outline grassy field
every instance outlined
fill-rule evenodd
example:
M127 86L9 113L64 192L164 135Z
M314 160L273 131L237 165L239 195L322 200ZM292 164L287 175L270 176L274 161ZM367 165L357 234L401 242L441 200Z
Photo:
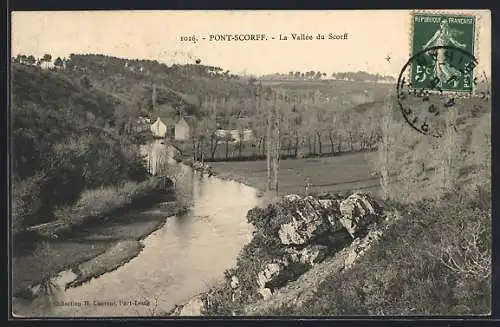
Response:
M372 168L366 159L366 154L361 153L333 157L283 160L280 162L279 179L279 191L280 195L295 193L303 193L305 189L306 179L309 178L310 187L309 191L320 193L327 192L345 192L355 190L360 190L374 192L378 191L379 182L377 177L371 175ZM247 162L211 162L210 164L214 169L218 177L231 179L239 181L256 188L262 191L265 190L266 176L266 161L251 161Z

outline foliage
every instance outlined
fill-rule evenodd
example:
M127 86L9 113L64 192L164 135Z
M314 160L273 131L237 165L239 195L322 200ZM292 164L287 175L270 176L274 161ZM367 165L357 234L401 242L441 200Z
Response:
M160 193L163 185L160 178L153 178L140 182L128 181L115 186L103 186L93 189L87 189L82 192L76 202L71 206L61 206L55 209L54 215L57 220L63 222L62 227L57 231L67 230L84 223L85 221L93 219L102 219L118 210L124 210L137 203L150 197Z
M14 180L12 187L12 230L14 235L15 235L21 232L27 227L35 223L39 220L39 213L41 210L42 206L40 185L42 184L45 177L43 173L39 173L23 180Z
M13 180L13 193L15 205L13 207L13 225L15 233L21 232L30 225L48 221L52 218L54 207L74 204L83 190L116 184L123 181L143 181L148 175L142 164L142 160L135 145L125 137L119 136L113 128L114 122L114 110L117 103L116 99L93 88L88 90L58 72L45 71L38 68L14 64L12 74L13 88L12 101Z

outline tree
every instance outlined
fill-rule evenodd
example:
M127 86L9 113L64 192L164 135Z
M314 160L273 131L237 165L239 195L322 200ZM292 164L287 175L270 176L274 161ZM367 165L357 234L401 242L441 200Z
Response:
M378 157L377 172L379 175L379 179L382 192L382 196L384 200L388 199L390 195L389 190L390 178L393 162L395 159L391 146L393 146L393 138L394 136L391 130L393 124L391 100L388 96L384 104L383 117L381 127L382 133L382 137L378 145Z
M54 66L58 68L62 68L63 66L63 62L61 58L59 57L58 56L54 62Z
M279 191L278 186L279 182L278 173L279 169L280 147L280 126L281 116L280 112L281 102L278 106L278 93L276 90L272 90L272 105L267 115L267 156L266 154L267 162L267 177L266 190L269 191L273 190L276 198L278 197Z
M45 62L51 62L52 58L51 54L44 54L43 58Z
M74 66L73 62L69 59L65 60L65 66L67 70L73 70Z
M32 65L34 65L36 62L36 60L34 56L33 55L29 55L26 60L27 64Z
M324 121L326 114L322 108L316 107L315 114L316 116L315 123L316 139L318 143L319 156L320 155L322 155L322 134L324 125Z
M17 61L22 64L25 64L27 59L27 56L23 54L18 54L17 57Z

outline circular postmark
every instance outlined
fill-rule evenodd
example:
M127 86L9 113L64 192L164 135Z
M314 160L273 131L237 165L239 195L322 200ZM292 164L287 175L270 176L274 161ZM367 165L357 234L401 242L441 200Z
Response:
M474 74L474 69L478 64L477 59L464 49L450 46L433 46L420 51L410 58L403 67L397 80L397 98L400 109L406 122L414 129L423 134L438 137L443 136L446 129L451 126L457 131L457 126L468 114L483 107L488 100L489 94L486 88L478 90L477 85L488 85L485 71L480 74Z

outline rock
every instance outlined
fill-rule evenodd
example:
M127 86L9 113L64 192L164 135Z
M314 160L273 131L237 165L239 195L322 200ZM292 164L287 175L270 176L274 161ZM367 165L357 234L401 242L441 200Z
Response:
M302 199L302 197L298 195L294 194L288 194L290 195L285 195L284 198L287 202L288 201L292 202Z
M344 200L340 202L340 208L341 216L339 220L342 225L347 229L352 238L355 238L361 234L365 233L367 227L379 218L379 206L368 194L362 193L353 193Z
M231 279L230 285L232 289L237 289L239 286L239 280L236 276L232 276Z
M203 300L201 295L199 295L193 298L183 305L178 305L171 314L171 316L202 316L204 313L206 309L206 305L204 300Z
M354 241L349 248L344 261L344 269L348 269L352 267L359 258L364 255L369 248L382 236L382 232L378 230L370 231L364 238L359 238Z
M302 245L306 244L319 235L329 232L334 232L339 230L344 227L337 221L336 216L340 214L334 202L321 201L311 196L303 198L297 198L297 196L291 196L285 202L280 204L280 210L278 210L278 215L284 215L288 217L278 217L278 221L291 221L288 223L282 224L278 232L281 243L285 245ZM289 199L294 199L291 203Z
M270 289L268 288L260 288L259 290L259 294L261 295L264 300L269 299L272 295L272 293Z
M266 284L271 281L273 280L273 278L277 277L281 271L281 268L279 263L270 263L266 265L265 265L263 270L258 273L257 285L258 284L260 288L266 288Z
M325 259L328 253L328 247L323 245L313 245L305 247L301 250L297 250L292 248L288 248L285 250L287 253L287 258L289 262L294 263L299 263L308 265L313 266L313 265L322 261Z
M326 209L331 208L334 204L335 203L334 200L328 199L320 199L318 200L322 207Z

